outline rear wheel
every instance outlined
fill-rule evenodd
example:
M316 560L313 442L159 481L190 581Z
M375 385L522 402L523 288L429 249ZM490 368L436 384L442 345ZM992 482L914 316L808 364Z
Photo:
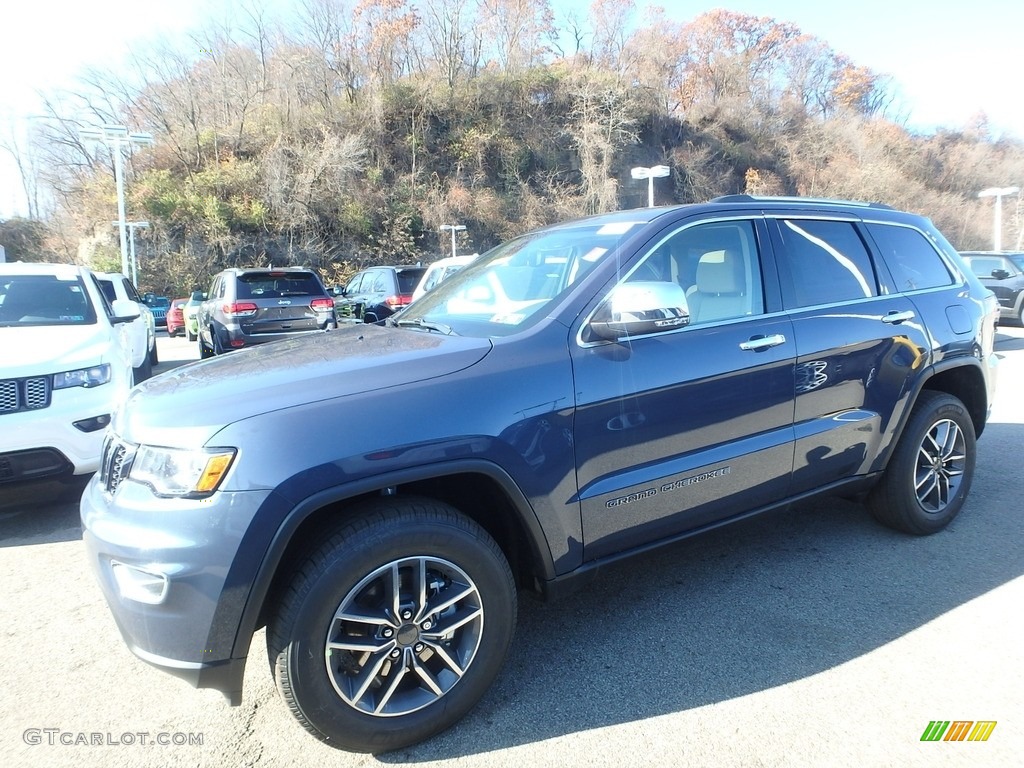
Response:
M190 331L186 331L188 341L193 342L195 342L197 338L197 334L195 334Z
M154 367L159 364L159 361L157 345L154 340L154 344L149 353L150 364Z
M960 400L946 393L925 391L920 395L882 479L868 497L868 505L876 519L888 526L911 534L924 535L942 530L956 517L963 505L972 482L976 457L976 439L973 423Z
M510 568L497 544L482 528L445 504L417 498L370 503L358 516L328 536L291 577L283 601L268 628L268 649L280 692L295 717L311 734L340 748L361 752L385 752L417 743L453 725L475 705L500 671L515 627L516 591Z
M214 355L214 350L205 344L201 332L196 335L198 342L199 354L201 359L208 359Z

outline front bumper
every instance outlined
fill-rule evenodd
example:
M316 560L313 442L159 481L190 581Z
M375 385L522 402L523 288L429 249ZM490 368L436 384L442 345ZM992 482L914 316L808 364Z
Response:
M11 481L31 480L66 474L69 465L71 474L85 474L97 471L105 428L109 422L111 414L127 392L128 383L115 381L91 388L76 387L52 391L49 407L0 415L0 458L8 458L11 468L21 467L30 474L1 478ZM52 471L47 469L38 461L26 461L29 456L58 455L67 462L52 461Z
M157 498L144 486L126 479L111 497L104 489L98 474L88 485L81 500L82 533L89 560L122 635L129 648L143 660L198 687L222 690L236 705L240 699L245 650L235 658L233 652L240 622L262 552L246 552L244 539L252 521L271 491L219 492L206 499L194 500Z

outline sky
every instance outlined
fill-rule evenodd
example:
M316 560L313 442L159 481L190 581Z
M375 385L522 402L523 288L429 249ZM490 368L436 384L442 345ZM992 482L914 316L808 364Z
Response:
M743 0L701 3L684 0L660 0L674 19L689 20L714 6L794 24L859 64L891 77L898 110L910 128L928 133L939 127L962 128L984 111L995 134L1024 138L1024 0L859 0L853 3L837 3L826 0ZM209 21L212 14L225 14L238 0L17 0L6 5L0 38L0 137L20 132L39 108L38 92L71 87L87 67L117 67L133 51L139 51L163 37L182 40ZM26 213L20 180L8 153L0 148L0 220ZM571 7L585 7L588 0L551 0L558 19ZM286 8L298 0L264 0L273 8ZM1024 179L1006 179L1006 185L1024 185Z

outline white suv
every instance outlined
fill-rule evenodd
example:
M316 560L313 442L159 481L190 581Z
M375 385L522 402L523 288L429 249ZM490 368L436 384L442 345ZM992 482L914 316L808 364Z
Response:
M74 265L0 263L0 349L4 350L0 370L0 484L86 474L98 469L103 434L114 409L122 402L133 384L128 328L140 315L134 302L122 300L107 302L92 271Z
M156 342L156 327L154 315L149 306L145 304L134 286L126 276L120 273L95 273L105 297L110 302L117 300L130 300L138 306L140 316L131 323L128 334L135 384L147 379L152 375L152 369L158 362Z

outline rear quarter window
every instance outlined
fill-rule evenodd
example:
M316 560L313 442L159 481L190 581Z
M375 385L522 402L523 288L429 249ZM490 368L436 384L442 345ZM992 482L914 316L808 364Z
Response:
M894 292L904 292L949 286L954 283L953 275L942 257L922 233L910 227L875 223L865 225L871 237L878 247L894 282L891 288Z

